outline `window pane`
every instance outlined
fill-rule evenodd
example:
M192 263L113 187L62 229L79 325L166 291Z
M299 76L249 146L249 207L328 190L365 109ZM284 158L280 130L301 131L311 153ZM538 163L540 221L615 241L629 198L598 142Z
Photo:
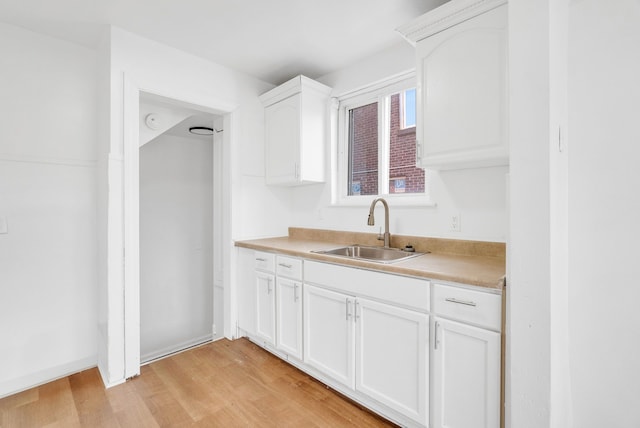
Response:
M404 128L412 127L416 125L416 92L415 88L404 91Z
M349 110L349 172L348 195L378 195L378 102L370 104Z
M425 174L424 169L416 168L416 128L414 127L403 129L401 125L400 103L402 98L400 93L391 96L390 110L390 120L391 118L389 140L390 148L389 153L390 157L389 162L389 193L425 193ZM415 108L413 114L415 121ZM415 101L415 89L414 91L414 103Z

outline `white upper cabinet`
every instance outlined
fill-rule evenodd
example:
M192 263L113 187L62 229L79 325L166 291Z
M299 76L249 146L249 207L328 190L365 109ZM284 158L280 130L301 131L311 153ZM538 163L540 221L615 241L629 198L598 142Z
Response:
M328 97L332 89L304 76L298 76L260 96L265 109L265 176L267 185L290 186L324 182L324 165L327 130Z
M416 47L417 65L417 122L418 166L436 169L456 169L508 164L507 113L507 0L452 0L398 29Z

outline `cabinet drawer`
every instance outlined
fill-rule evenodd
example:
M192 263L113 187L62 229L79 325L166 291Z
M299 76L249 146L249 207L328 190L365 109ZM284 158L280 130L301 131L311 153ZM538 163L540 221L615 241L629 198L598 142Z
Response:
M500 294L496 294L440 284L433 284L432 295L432 311L434 314L499 331L501 330L501 310L502 306L501 301L502 297Z
M311 261L305 261L305 282L333 289L340 292L360 297L366 297L418 310L424 312L428 312L430 306L429 299L430 281L426 280L366 270L317 262Z
M253 254L255 254L255 263L254 267L257 269L266 271L271 272L275 272L275 255L271 253L257 251Z
M282 276L287 277L293 279L302 280L302 260L300 259L283 256L277 256L276 261L276 272L278 276Z

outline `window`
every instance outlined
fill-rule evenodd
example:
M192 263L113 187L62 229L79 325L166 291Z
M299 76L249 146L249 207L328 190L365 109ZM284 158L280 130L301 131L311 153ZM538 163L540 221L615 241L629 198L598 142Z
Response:
M339 99L338 117L339 137L339 162L338 185L333 187L339 194L337 199L344 202L366 196L369 201L371 196L396 196L405 198L413 196L425 197L425 170L416 166L416 95L414 79L404 77L394 82L385 82L377 88L369 88L354 94L349 94Z
M415 88L401 92L400 109L401 124L401 128L405 129L417 126L416 125L416 92Z

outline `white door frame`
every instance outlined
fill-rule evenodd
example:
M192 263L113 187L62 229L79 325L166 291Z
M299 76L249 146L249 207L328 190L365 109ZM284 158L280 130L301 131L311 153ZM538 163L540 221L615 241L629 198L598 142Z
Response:
M124 380L140 374L140 280L139 229L139 102L141 92L169 99L176 104L205 112L223 116L225 130L222 140L222 156L214 157L214 170L217 176L222 178L221 192L214 194L214 203L222 206L220 222L214 219L214 236L222 236L222 242L218 244L214 243L214 252L223 250L222 243L230 241L231 220L229 204L222 203L230 199L230 168L223 168L225 158L229 156L228 149L233 129L231 129L233 111L236 107L218 99L174 91L168 92L160 88L142 86L129 75L125 74L123 89L123 189L111 189L115 192L121 191L124 204L123 213L123 238L124 290L122 312L113 307L108 309L109 317L122 313L124 317L124 330L122 336L124 367ZM221 278L214 278L214 284L222 282L223 278L229 278L230 265L223 264L222 271L217 273ZM118 334L111 336L107 347L112 346L111 339L118 341ZM224 290L224 300L228 301L229 287Z

